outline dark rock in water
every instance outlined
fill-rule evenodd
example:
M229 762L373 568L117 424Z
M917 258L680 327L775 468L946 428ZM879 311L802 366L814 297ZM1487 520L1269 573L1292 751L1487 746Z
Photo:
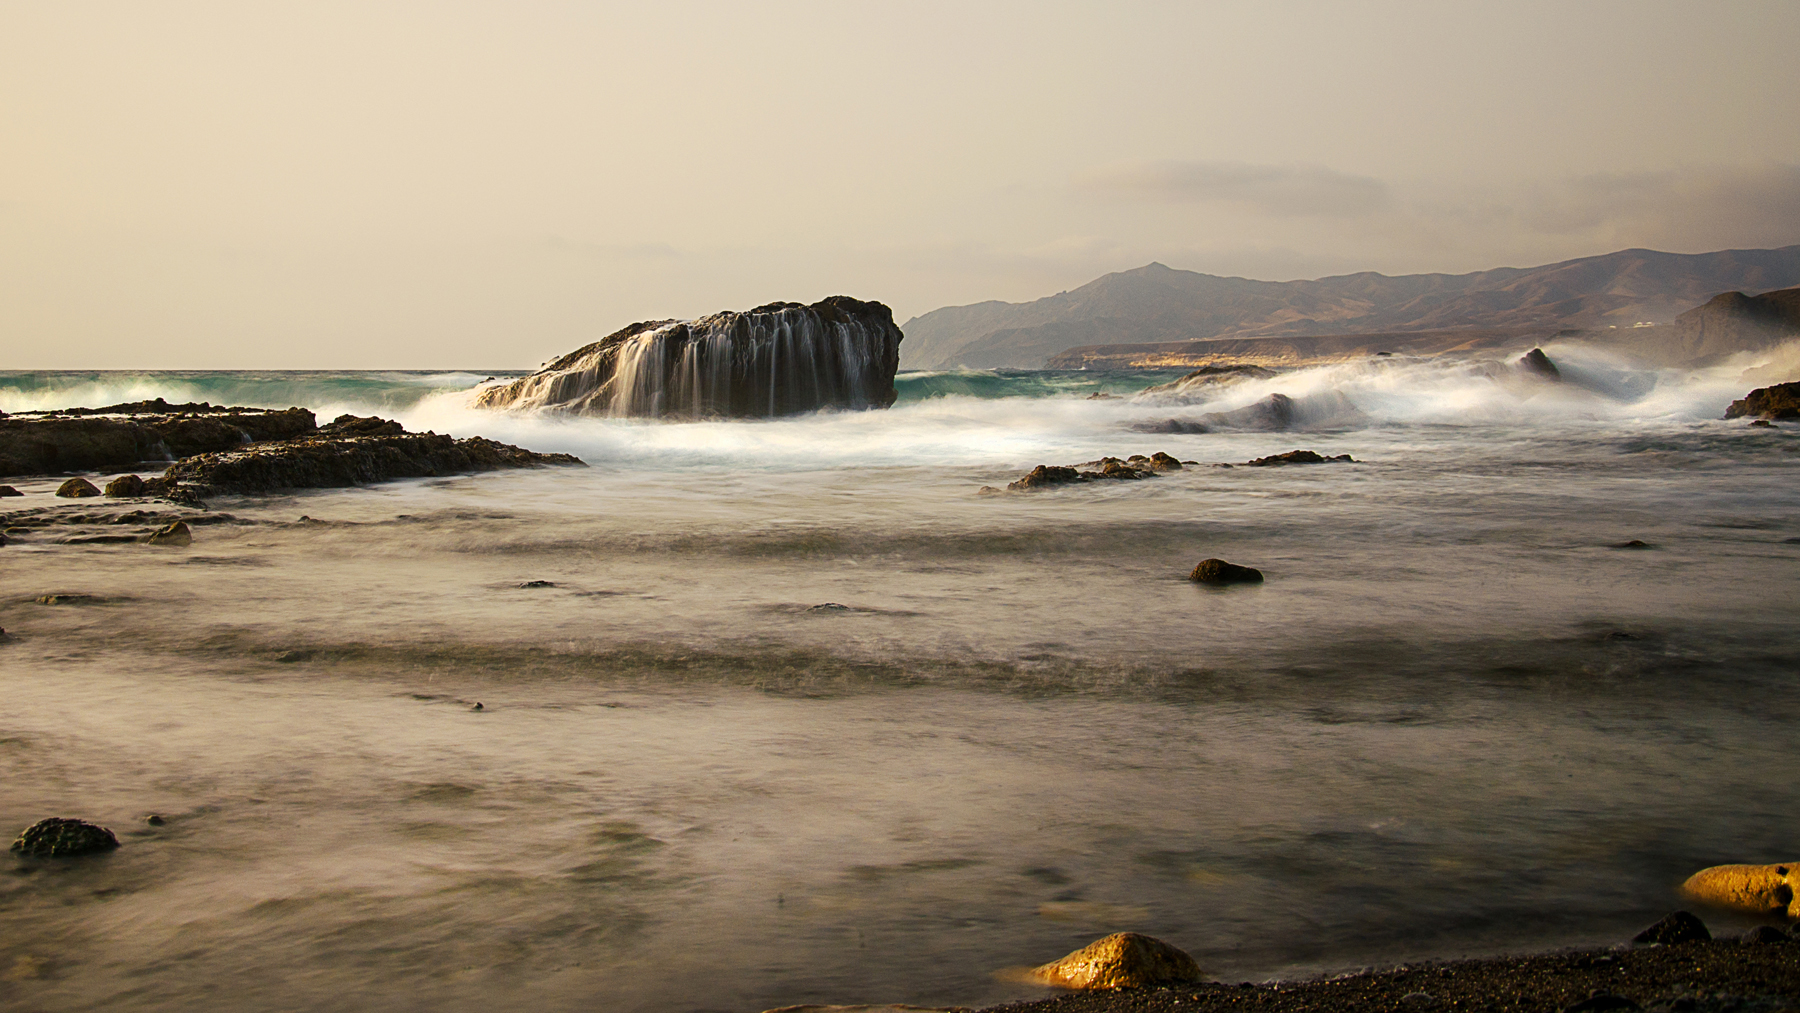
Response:
M1309 450L1296 450L1280 454L1256 459L1246 462L1246 466L1259 467L1341 462L1348 463L1356 463L1351 455L1324 456Z
M204 405L170 405L157 400L97 409L77 408L46 412L18 413L0 420L0 475L32 474L126 468L147 460L169 460L205 452L224 450L249 442L290 437L316 428L313 413L294 407L283 411Z
M1166 453L1159 451L1147 457L1142 455L1134 455L1128 458L1125 463L1135 468L1158 472L1165 471L1181 470L1183 466L1181 461Z
M853 611L847 606L833 602L829 602L809 607L804 611L811 612L846 612Z
M1753 421L1749 424L1751 427L1774 428L1774 423L1766 419L1758 419Z
M1534 348L1515 363L1516 367L1526 374L1553 381L1560 381L1562 377L1559 369L1540 348Z
M239 450L199 455L175 463L165 473L169 498L176 499L185 491L190 496L261 493L282 489L343 487L400 479L548 465L584 466L579 459L567 454L540 454L480 437L457 439L443 434L391 432L399 424L382 419L344 417L344 429L252 445Z
M1800 382L1791 382L1752 390L1745 398L1732 402L1726 412L1724 418L1755 417L1762 419L1800 419Z
M1170 419L1135 423L1128 427L1131 431L1160 434L1203 434L1209 431L1205 425L1185 420L1170 418Z
M1602 639L1613 642L1629 642L1640 641L1642 638L1636 635L1623 631L1610 631L1604 635Z
M897 398L894 382L902 335L886 305L835 295L811 306L778 301L746 312L723 312L692 321L656 321L634 324L558 359L529 376L479 391L474 402L489 408L544 408L589 415L702 418L782 416L826 408L886 408Z
M103 827L77 819L47 818L27 828L11 846L11 850L37 857L66 857L105 851L118 847L118 841L111 831Z
M318 428L317 433L321 435L344 436L380 436L405 434L406 430L402 424L396 421L383 419L375 416L359 417L348 414L344 414L335 418L332 422Z
M84 604L98 601L95 595L76 593L59 593L42 595L34 599L34 603L47 605Z
M148 544L161 546L184 547L192 544L192 536L190 528L184 521L177 520L150 534L145 540Z
M1231 563L1215 558L1208 558L1197 565L1190 575L1189 579L1196 582L1214 585L1222 585L1244 583L1264 583L1264 577L1260 570Z
M1611 545L1610 547L1615 549L1638 550L1651 549L1655 547L1651 544L1638 539L1633 539L1628 541Z
M85 479L77 477L69 479L60 485L54 494L59 497L74 498L101 496L101 490Z
M1072 467L1050 466L1040 464L1024 477L1009 484L1006 489L1013 491L1023 491L1060 485L1078 483L1084 480L1080 472Z
M166 818L158 814L148 814L144 817L144 821L147 825L154 826L162 826L166 824Z
M546 580L532 580L520 583L516 587L523 589L544 588L551 588L557 586L554 582Z
M25 495L11 485L0 485L0 498L9 497L19 497Z
M133 474L119 476L106 484L104 488L104 495L108 497L140 497L146 495L146 483L140 476Z
M1749 930L1741 937L1741 941L1747 944L1785 943L1794 941L1793 937L1779 927L1771 925L1760 925Z
M1695 941L1709 941L1712 937L1710 931L1698 917L1687 911L1676 911L1634 936L1632 942L1638 944L1652 944L1671 945Z
M1087 400L1108 400L1121 399L1116 395L1104 392L1096 392L1088 396Z

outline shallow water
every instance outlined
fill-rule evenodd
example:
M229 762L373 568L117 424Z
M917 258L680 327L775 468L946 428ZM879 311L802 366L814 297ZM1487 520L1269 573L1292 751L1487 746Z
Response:
M456 388L486 374L360 376L339 403L435 429L578 453L593 466L214 502L190 549L57 544L59 526L31 529L1 550L0 828L55 814L91 818L121 831L125 846L103 858L50 864L11 859L0 884L0 1000L23 1009L462 1009L755 1010L796 1002L988 1003L1035 994L995 972L1053 958L1111 930L1136 929L1173 941L1228 981L1433 956L1617 941L1679 903L1672 886L1708 863L1795 859L1796 564L1800 564L1800 435L1714 420L1742 386L1733 372L1678 378L1553 348L1573 382L1546 390L1439 363L1370 363L1232 385L1187 403L1084 399L1166 381L1173 374L913 374L896 409L762 422L659 424L471 414ZM1031 467L1160 450L1210 466L1302 447L1364 463L1277 469L1210 468L1022 496L976 496ZM1318 432L1147 435L1129 426L1235 408L1270 393L1342 392L1362 414ZM1265 585L1209 590L1183 578L1208 555L1262 567ZM15 519L102 510L50 500L48 478L2 504ZM132 379L151 397L254 379ZM94 595L83 604L37 605L55 592ZM0 376L0 410L26 396Z

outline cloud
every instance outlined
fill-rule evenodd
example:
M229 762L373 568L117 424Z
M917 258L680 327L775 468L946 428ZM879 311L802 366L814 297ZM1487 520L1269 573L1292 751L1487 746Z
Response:
M1518 203L1518 225L1534 232L1555 236L1588 234L1649 245L1659 243L1690 247L1781 245L1800 241L1800 166L1768 162L1736 165L1689 166L1667 171L1595 174L1526 187Z
M1388 185L1371 177L1348 174L1315 165L1266 165L1229 161L1149 161L1114 165L1090 172L1077 181L1086 190L1150 200L1173 202L1217 202L1244 206L1269 216L1347 218L1367 215L1380 211L1391 202Z

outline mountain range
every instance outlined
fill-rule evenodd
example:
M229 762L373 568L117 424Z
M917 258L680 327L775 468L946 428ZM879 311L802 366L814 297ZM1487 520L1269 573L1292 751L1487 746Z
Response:
M1124 364L1118 346L1133 346L1128 359L1184 364L1241 354L1252 349L1268 350L1270 361L1296 361L1381 347L1397 351L1437 352L1459 347L1483 347L1573 330L1594 331L1673 324L1676 317L1723 292L1761 292L1800 285L1800 244L1777 249L1681 254L1635 249L1532 268L1503 268L1466 274L1385 275L1369 272L1302 281L1268 282L1172 269L1159 263L1104 276L1076 289L1026 303L989 302L942 308L911 319L903 325L902 369L1040 367L1054 358L1057 366Z

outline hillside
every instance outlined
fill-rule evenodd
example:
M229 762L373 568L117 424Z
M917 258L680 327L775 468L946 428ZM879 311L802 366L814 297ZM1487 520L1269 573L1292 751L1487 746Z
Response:
M992 302L935 310L903 324L902 368L1037 367L1065 350L1117 344L1146 345L1207 339L1316 338L1353 334L1392 347L1402 333L1437 332L1425 343L1452 342L1459 330L1545 336L1566 329L1628 328L1640 322L1671 324L1680 313L1726 290L1762 291L1800 285L1800 244L1773 250L1740 250L1688 255L1636 249L1533 268L1506 268L1460 275L1431 274L1390 277L1370 272L1306 281L1272 282L1198 274L1155 264L1105 276L1074 290L1022 304Z

